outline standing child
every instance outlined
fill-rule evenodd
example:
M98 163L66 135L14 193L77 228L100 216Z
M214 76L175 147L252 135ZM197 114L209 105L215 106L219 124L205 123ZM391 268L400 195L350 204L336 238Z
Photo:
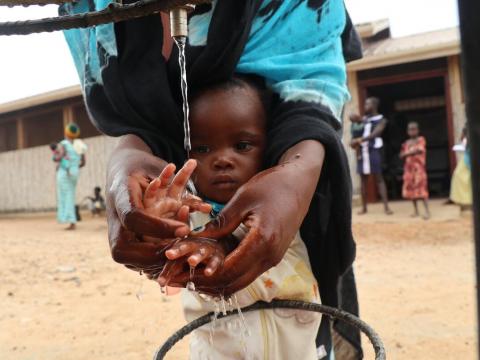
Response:
M189 216L194 229L200 227L216 217L225 204L229 202L239 188L262 170L266 136L267 115L259 91L245 80L233 79L226 83L206 89L193 98L191 109L192 148L191 157L196 160L197 166L192 178L198 191L204 200L212 205L211 214L196 212ZM263 310L244 314L251 335L243 338L241 331L226 326L228 320L219 320L214 336L214 345L210 344L210 332L208 328L200 328L192 334L190 346L190 359L228 359L253 358L317 360L315 341L321 318L318 314L297 310L279 310ZM244 307L259 301L271 301L275 299L299 300L320 303L318 285L313 275L305 245L298 231L280 263L260 276L246 288L234 294L240 306ZM180 241L166 252L167 259L197 267L196 273L208 276L217 271L222 271L222 259L235 248L251 226L248 220L235 229L229 239L211 243L193 239ZM183 290L183 305L187 320L191 321L214 310L214 305L197 294ZM155 192L170 191L175 198L176 185L172 190L166 190L173 165L168 165L158 179L151 182L145 193L144 206L151 215L155 215ZM185 218L180 204L171 207L171 214L177 214L177 218ZM160 285L166 285L174 270L170 270L168 279L162 274L159 279ZM180 172L195 165L191 159ZM246 347L248 356L243 352Z
M409 122L407 130L409 138L402 146L402 149L399 157L405 161L404 166L403 185L402 194L405 199L413 200L414 210L412 217L418 217L419 213L417 203L418 200L422 200L425 208L425 215L422 217L426 220L430 218L430 214L428 204L428 199L429 195L428 188L428 181L426 169L426 141L424 137L419 135L419 127L417 122Z

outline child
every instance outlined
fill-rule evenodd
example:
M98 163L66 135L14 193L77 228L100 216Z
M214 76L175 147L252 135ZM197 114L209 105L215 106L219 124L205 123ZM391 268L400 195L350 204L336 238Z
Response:
M66 154L63 154L60 147L59 147L57 143L53 142L49 145L53 155L51 159L55 162L57 162L56 169L58 170L59 166L60 167L68 171L69 164L68 161Z
M424 137L419 135L419 125L415 122L409 122L407 131L409 138L402 146L400 158L405 160L404 166L403 185L402 194L405 199L409 199L413 201L414 209L414 213L411 217L418 217L419 213L417 205L417 200L422 200L425 208L425 215L422 217L426 220L430 218L430 214L428 204L428 199L429 195L428 188L428 182L426 168L426 141Z
M92 197L88 196L87 199L91 201L90 202L89 208L93 216L99 215L100 216L105 209L106 208L105 201L102 195L101 194L101 188L97 185L94 189L94 196Z
M361 160L361 144L358 143L357 139L362 138L364 130L364 124L363 119L360 115L356 113L352 113L349 117L351 122L351 126L350 130L351 134L351 141L350 145L355 151L357 160Z
M193 98L191 105L192 157L198 164L192 180L203 199L212 205L212 214L194 213L189 217L194 229L201 226L216 216L239 188L262 170L264 148L266 144L266 129L267 115L259 92L253 85L243 80L235 79L226 83L206 89ZM214 344L210 346L208 326L197 330L191 336L191 359L234 359L245 358L244 347L248 350L248 357L278 359L317 359L315 340L321 319L321 315L302 311L277 309L245 313L250 336L242 337L241 330L230 329L225 325L229 320L219 320L214 335ZM319 303L318 285L312 273L306 247L298 231L281 262L263 274L247 287L235 294L240 306L244 307L259 301L271 301L275 299L300 300ZM210 275L221 267L221 261L235 246L233 238L228 241L197 243L193 240L181 240L165 253L170 260L180 260L192 266L206 263L205 275ZM187 320L191 321L214 310L214 304L204 301L198 294L183 290L183 305ZM145 193L145 209L154 213L154 203L149 200L164 181L153 181ZM237 242L248 232L248 221L232 233ZM163 285L169 280L161 276L158 281ZM221 138L214 135L222 132ZM190 161L185 166L192 166ZM173 212L182 210L175 208Z

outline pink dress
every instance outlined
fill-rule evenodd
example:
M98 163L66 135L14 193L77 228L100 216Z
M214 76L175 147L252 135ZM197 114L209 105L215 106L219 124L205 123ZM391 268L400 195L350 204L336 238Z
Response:
M417 199L428 199L429 195L428 188L428 179L426 169L426 141L424 137L420 136L415 140L407 140L402 146L402 153L418 150L420 153L406 157L404 166L403 185L402 194L403 198L412 200Z

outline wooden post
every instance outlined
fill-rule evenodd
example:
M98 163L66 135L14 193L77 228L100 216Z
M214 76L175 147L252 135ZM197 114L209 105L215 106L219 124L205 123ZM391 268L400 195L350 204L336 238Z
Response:
M27 147L27 142L25 136L24 119L20 117L16 119L17 135L17 149L23 149Z
M73 108L71 105L67 105L63 107L63 123L64 127L70 123L74 122L74 117Z

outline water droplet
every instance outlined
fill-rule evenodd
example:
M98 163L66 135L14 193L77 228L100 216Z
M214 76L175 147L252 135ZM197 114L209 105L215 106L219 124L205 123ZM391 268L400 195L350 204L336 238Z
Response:
M222 313L224 317L225 316L227 315L226 302L223 295L220 295L220 304L222 309Z

